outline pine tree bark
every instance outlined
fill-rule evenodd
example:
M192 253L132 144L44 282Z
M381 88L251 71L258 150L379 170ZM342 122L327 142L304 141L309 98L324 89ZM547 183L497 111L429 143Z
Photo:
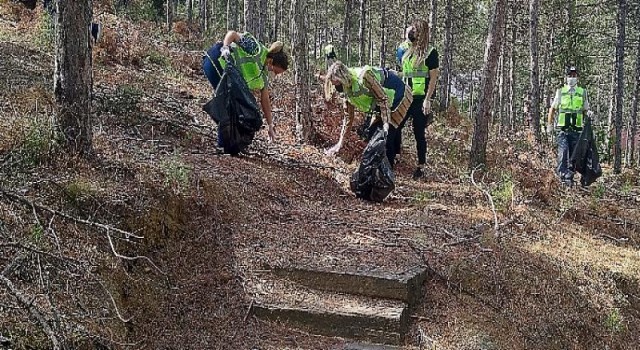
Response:
M350 47L349 43L350 37L350 29L351 7L351 2L354 0L345 0L344 16L342 45L344 45L345 53L345 58L344 62L346 63L350 61Z
M204 36L208 30L208 13L207 9L208 3L209 0L200 0L199 6L200 22L200 28L201 32ZM228 15L227 17L227 21L226 23L228 27Z
M166 22L168 30L169 32L170 30L171 32L174 19L174 1L176 0L166 0Z
M192 24L193 20L193 0L186 0L187 14L187 20L190 25Z
M451 61L453 41L452 34L452 20L453 16L452 5L452 0L446 0L445 13L445 35L443 60L441 62L442 72L440 80L440 110L447 110L449 102L449 93L448 95L450 78Z
M275 14L274 16L272 28L273 28L272 41L277 41L279 37L281 14L282 0L273 0L275 1L274 6Z
M618 0L618 29L617 27L618 34L616 46L616 103L615 126L614 162L614 173L620 173L622 164L622 154L621 145L623 104L624 84L624 53L625 31L625 25L627 13L626 6L626 0Z
M486 150L488 138L488 127L491 116L491 109L493 102L493 92L495 85L498 58L501 46L506 6L506 0L496 0L493 8L491 24L486 43L484 59L483 74L477 110L474 122L474 132L471 147L469 169L473 169L480 165L486 163Z
M430 43L435 43L437 38L436 39L437 27L437 0L431 0L430 7L430 15L429 19L430 25ZM407 10L408 8L408 4L409 2L407 0ZM407 16L404 17L407 18Z
M640 40L638 44L636 60L636 75L634 92L634 96L632 108L631 119L632 124L631 129L631 134L632 140L630 148L630 165L635 167L635 148L637 137L637 119L640 100Z
M251 33L257 38L259 34L260 26L259 16L260 12L260 5L259 0L244 0L244 30Z
M387 22L386 15L386 5L385 1L381 1L380 8L380 20L381 24L380 43L380 55L379 66L383 68L385 64L386 50L386 20Z
M308 84L309 78L309 73L307 53L307 5L304 0L292 0L293 4L292 7L294 11L293 18L293 47L296 94L296 134L298 142L306 142L311 140L313 133L313 125L309 97L309 88Z
M56 122L65 142L65 147L69 153L85 156L93 155L92 138L91 103L92 87L92 71L91 40L89 30L93 15L91 0L56 0L55 27L55 53L54 94L56 102Z
M358 65L361 66L366 62L365 41L366 43L365 36L366 10L366 0L359 0L360 10L360 14L359 29L358 34L359 46Z
M536 143L541 146L540 109L540 97L539 74L539 59L538 36L539 0L530 0L529 4L530 20L530 88L529 92L530 108L529 108L532 132L534 134Z

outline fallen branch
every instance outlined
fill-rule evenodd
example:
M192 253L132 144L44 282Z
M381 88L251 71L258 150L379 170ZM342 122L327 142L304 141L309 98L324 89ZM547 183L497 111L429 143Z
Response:
M28 309L31 314L42 328L44 332L48 337L52 343L54 350L58 350L61 349L61 344L42 313L37 309L33 302L29 301L26 296L22 294L9 279L2 275L0 275L0 280L7 288L12 295L24 306Z
M115 300L113 296L100 280L96 279L98 282L103 288L107 294L109 296L116 313L118 319L124 323L128 323L132 318L124 318L121 314L118 308Z
M18 202L23 204L29 207L34 207L40 210L48 212L52 214L57 215L69 220L86 225L92 227L98 227L108 231L109 230L119 233L123 235L127 238L144 239L144 237L136 235L130 232L126 231L107 225L95 222L89 221L74 217L65 213L34 203L26 198L22 196L0 189L0 195L1 195L10 200Z
M470 177L473 185L482 192L486 195L489 201L494 218L494 230L497 232L499 228L498 217L497 219L497 214L492 196L491 197L490 193L477 184L474 178L475 171L479 169L482 165L482 163L472 170L471 175Z
M453 246L461 244L470 242L476 240L481 236L479 235L477 235L470 238L461 239L455 242L447 243L443 244L443 248L445 246Z
M116 250L114 245L110 234L108 228L106 234L113 254L118 258L131 261L140 259L145 260L151 265L159 272L164 275L166 275L166 273L156 266L151 259L145 256L127 256L119 254Z

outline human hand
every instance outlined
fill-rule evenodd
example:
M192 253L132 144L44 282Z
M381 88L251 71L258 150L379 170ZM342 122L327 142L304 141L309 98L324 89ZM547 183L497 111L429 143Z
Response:
M586 114L588 118L592 119L594 112L592 110L588 110Z
M230 52L230 47L227 45L223 45L220 51L221 52L221 56L225 58L226 59L228 59L230 55L231 51Z
M387 135L388 135L389 127L389 123L384 123L383 128L384 134Z
M268 133L270 142L274 142L276 139L275 127L273 124L269 124L268 127Z
M423 103L422 109L424 114L427 115L431 113L431 104L430 99L426 98Z
M342 144L340 142L326 150L325 151L325 155L332 156L336 154L341 148Z
M551 134L553 131L553 124L547 124L546 131L547 134Z

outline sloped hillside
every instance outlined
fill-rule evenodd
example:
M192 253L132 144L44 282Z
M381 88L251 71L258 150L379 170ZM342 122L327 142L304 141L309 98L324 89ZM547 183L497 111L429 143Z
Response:
M249 311L263 293L284 293L265 282L275 269L292 267L396 273L421 265L428 270L422 303L411 315L411 326L404 340L405 349L636 349L640 341L640 221L637 171L614 175L606 168L604 177L587 189L562 189L553 176L554 151L534 152L524 133L491 139L488 170L466 171L471 123L454 109L439 114L429 131L429 167L426 179L412 181L414 146L407 131L397 172L398 188L382 205L356 200L347 185L365 143L350 134L350 145L335 158L325 156L322 150L336 140L341 116L337 101L324 103L318 92L311 97L319 139L303 146L295 143L291 73L275 79L273 91L278 142L270 144L263 129L247 154L237 158L221 154L215 147L215 125L200 109L212 93L200 70L200 50L208 44L194 37L182 23L169 35L152 23L137 23L100 11L105 33L94 53L95 106L94 133L95 159L70 159L53 140L51 44L44 13L27 11L0 0L0 115L0 339L13 349L50 349L56 341L70 348L159 349L343 349L349 339L323 337L276 322L262 321Z

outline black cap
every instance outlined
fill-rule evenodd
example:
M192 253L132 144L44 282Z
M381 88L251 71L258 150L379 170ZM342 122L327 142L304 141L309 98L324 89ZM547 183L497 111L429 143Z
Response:
M566 75L568 75L573 72L576 72L574 73L578 74L578 71L576 67L574 66L571 66L567 67L566 71Z

